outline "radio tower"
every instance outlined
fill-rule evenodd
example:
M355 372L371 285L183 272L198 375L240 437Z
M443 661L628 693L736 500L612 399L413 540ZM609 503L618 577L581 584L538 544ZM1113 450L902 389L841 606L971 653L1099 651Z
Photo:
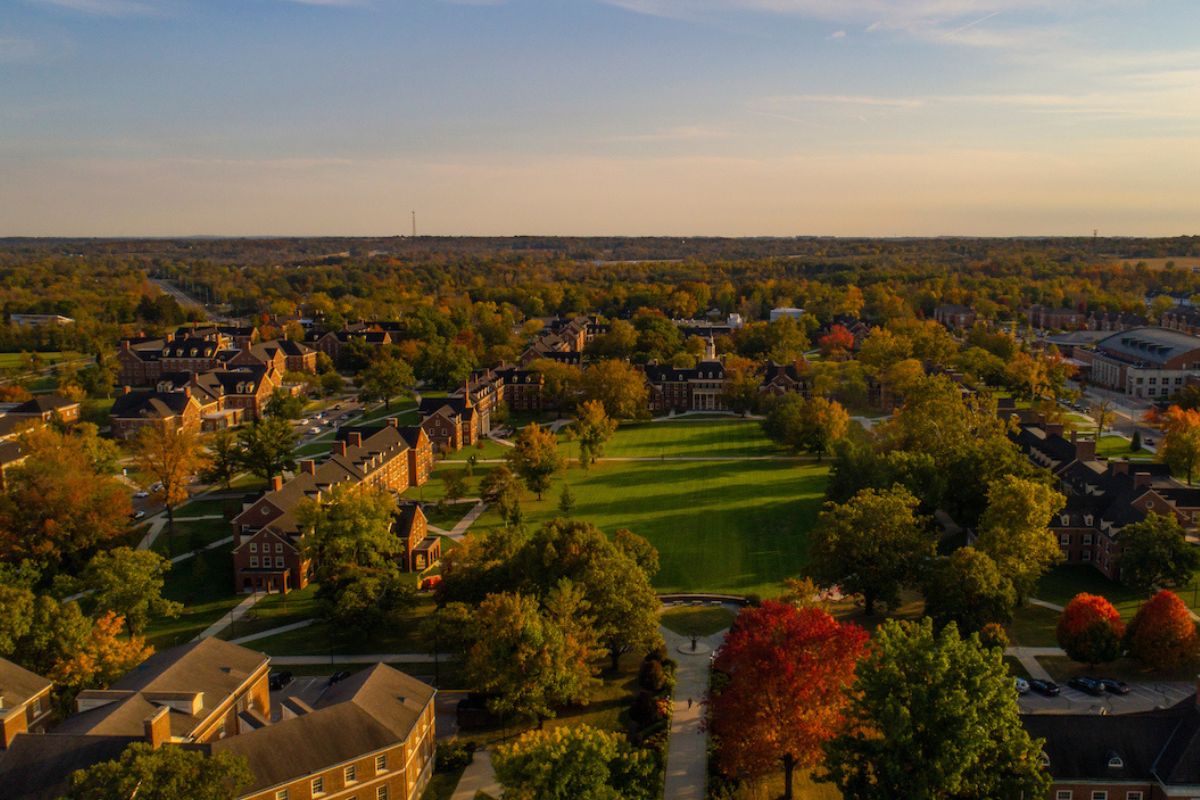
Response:
M411 212L412 222L412 237L416 238L417 234L416 219L415 209Z

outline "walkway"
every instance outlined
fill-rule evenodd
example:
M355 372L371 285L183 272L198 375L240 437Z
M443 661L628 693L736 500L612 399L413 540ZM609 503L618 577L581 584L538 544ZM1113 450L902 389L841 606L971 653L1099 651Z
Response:
M260 599L268 595L255 593L249 595L243 600L226 615L224 615L195 637L193 641L212 637L219 633L232 623L242 618L256 603Z
M708 691L709 681L710 655L724 640L724 631L697 640L704 645L696 655L686 651L690 646L690 639L661 627L661 632L671 657L677 661L676 678L664 789L664 797L673 800L704 800L707 783L707 736L701 726L704 716L703 699Z
M426 653L408 653L372 654L359 654L272 656L271 660L273 664L287 666L353 664L375 663L379 662L390 663L435 663L435 657ZM442 655L440 660L444 662L450 660L448 656Z
M455 526L449 531L445 535L455 540L460 540L467 532L471 526L487 509L487 504L480 499Z
M472 761L463 773L455 790L451 796L451 800L474 800L478 792L482 792L495 798L500 798L502 791L496 779L489 751L482 749L475 752Z
M1016 658L1032 678L1044 680L1053 680L1051 676L1037 660L1040 657L1066 656L1065 651L1057 647L1010 647L1005 650L1005 655Z
M317 619L308 619L297 622L273 628L230 640L232 644L243 644L304 628L312 625L316 623Z
M177 564L182 562L195 556L200 552L232 544L233 540L233 536L228 536L213 542L198 550L188 552L172 557L170 560L172 564Z

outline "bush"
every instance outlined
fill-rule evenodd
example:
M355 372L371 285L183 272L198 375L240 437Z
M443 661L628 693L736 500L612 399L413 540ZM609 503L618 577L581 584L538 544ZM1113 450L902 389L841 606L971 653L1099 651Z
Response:
M1196 659L1198 643L1196 625L1192 620L1187 607L1174 593L1165 590L1160 592L1140 608L1129 625L1125 637L1125 644L1131 656L1153 667L1167 669L1183 665Z
M668 676L664 670L662 662L655 660L648 660L643 662L639 671L638 682L641 687L655 693L663 691L668 685Z
M1118 611L1103 597L1081 592L1069 602L1061 614L1056 631L1057 641L1072 660L1093 666L1115 660L1121 653L1121 641L1125 631Z
M664 661L668 659L668 654L669 652L665 644L660 644L658 647L648 652L644 659L646 661Z
M1006 649L1009 645L1009 638L1004 626L996 622L989 622L979 632L980 641L985 647L992 648Z
M659 720L660 716L656 695L650 691L643 689L636 697L630 709L630 717L640 728L651 724Z
M438 745L435 758L435 771L441 773L453 772L465 769L473 760L473 754L477 747L473 741L464 741L452 740Z

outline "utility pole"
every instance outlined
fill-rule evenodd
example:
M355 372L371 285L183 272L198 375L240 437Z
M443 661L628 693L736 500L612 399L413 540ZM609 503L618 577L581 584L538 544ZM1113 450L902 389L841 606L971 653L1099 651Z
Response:
M417 234L416 219L415 209L411 212L412 222L412 237L416 238Z

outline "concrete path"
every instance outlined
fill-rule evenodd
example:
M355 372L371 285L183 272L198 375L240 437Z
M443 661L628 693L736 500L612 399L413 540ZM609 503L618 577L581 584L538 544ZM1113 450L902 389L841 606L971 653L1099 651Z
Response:
M323 655L273 656L271 660L273 664L288 666L317 665L328 664L332 665L341 664L362 664L382 662L387 663L434 663L435 659L432 655L424 653L413 653L405 654L390 653L392 654ZM444 654L440 660L445 661L449 660Z
M256 603L260 599L268 595L255 593L247 596L235 607L228 614L224 615L195 637L193 641L213 637L235 621L242 618Z
M230 640L234 644L243 644L300 629L310 626L316 623L317 619L310 619L273 628L256 633Z
M704 717L703 700L708 690L711 653L719 647L724 639L724 631L698 640L700 653L680 652L681 647L687 650L690 646L690 639L664 628L660 629L671 657L678 662L663 796L672 800L703 800L706 794L707 778L707 736L700 726Z
M205 550L210 550L229 545L233 543L233 537L229 536L210 543L200 550L184 553L171 558L170 560L172 564L177 564L193 557Z
M1029 604L1040 607L1059 612L1064 610L1064 606L1033 598L1028 598Z
M495 798L500 798L502 791L496 779L489 750L479 750L474 753L473 759L462 775L456 789L451 796L451 800L475 800L476 794L481 791Z
M467 513L446 535L451 538L457 540L461 539L467 532L471 526L487 509L487 504L480 499Z
M1005 650L1005 655L1016 658L1022 665L1032 678L1047 680L1052 680L1051 676L1036 659L1040 657L1063 656L1067 654L1059 647L1010 647Z

